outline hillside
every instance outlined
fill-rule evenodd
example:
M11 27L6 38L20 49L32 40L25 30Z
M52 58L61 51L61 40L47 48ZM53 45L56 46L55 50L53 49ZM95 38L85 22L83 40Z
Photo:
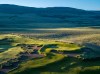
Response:
M0 27L3 28L20 28L18 27L23 28L61 28L65 27L63 28L70 27L80 27L95 26L100 26L100 11L88 11L80 9L78 9L67 7L54 7L42 8L28 7L15 5L1 4L0 5Z
M99 74L100 72L100 50L98 49L91 48L92 46L91 44L88 48L88 46L78 44L71 42L67 42L67 41L65 38L62 42L60 38L58 40L48 39L44 39L34 38L34 35L33 37L28 35L22 35L21 33L19 34L1 34L0 37L0 74L67 74L85 74L89 73L94 74ZM100 35L98 34L99 35L95 35L97 40L100 40ZM96 30L93 30L94 32L91 33L95 33L95 31ZM94 37L93 41L95 39ZM93 42L89 43L92 44L92 43ZM87 37L86 39L88 39ZM96 47L95 45L94 47ZM81 29L80 30L81 32ZM88 31L89 33L89 30ZM90 38L90 35L89 36Z

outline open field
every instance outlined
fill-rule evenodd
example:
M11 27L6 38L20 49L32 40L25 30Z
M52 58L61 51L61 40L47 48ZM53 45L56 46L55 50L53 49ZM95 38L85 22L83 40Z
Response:
M6 29L2 30L1 28L1 33L5 33L6 35L6 33L11 34L12 33L21 35L25 37L33 38L42 39L48 39L49 42L49 39L60 41L66 42L70 42L79 44L83 44L82 45L87 43L92 44L90 43L97 45L99 45L100 47L100 31L99 27L85 27L83 28L63 28L49 29L24 29L26 28L22 29ZM24 31L21 31L22 30Z
M100 29L98 28L89 28L83 27L85 28L65 28L47 29L27 29L26 31L17 29L7 29L7 31L1 30L0 33L1 33L0 38L0 73L3 74L28 74L26 73L33 74L67 74L84 74L88 73L99 74L100 72L100 63L99 65L100 59L99 61L100 55Z

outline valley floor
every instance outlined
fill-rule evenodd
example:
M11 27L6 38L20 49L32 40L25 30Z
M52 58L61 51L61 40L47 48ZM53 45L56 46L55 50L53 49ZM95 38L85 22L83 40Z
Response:
M0 29L0 34L1 32L0 39L0 74L6 74L4 73L11 74L85 74L89 73L94 74L99 74L100 72L100 49L100 29L96 28L61 28L57 29L29 29L25 30L19 29Z

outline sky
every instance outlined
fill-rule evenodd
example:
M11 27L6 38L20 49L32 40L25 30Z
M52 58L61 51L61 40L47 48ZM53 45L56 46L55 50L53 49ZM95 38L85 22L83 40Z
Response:
M35 7L44 7L42 8L47 7L71 7L80 9L89 10L100 10L100 0L0 0L0 4L12 4L24 6Z

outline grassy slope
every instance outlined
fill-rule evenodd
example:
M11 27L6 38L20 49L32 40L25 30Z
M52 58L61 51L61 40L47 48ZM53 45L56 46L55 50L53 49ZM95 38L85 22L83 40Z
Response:
M64 59L64 56L59 54L54 55L56 54L48 54L48 56L44 58L40 59L34 59L27 62L22 63L19 67L19 68L9 73L10 74L16 74L14 73L21 74L22 72L26 73L23 71L27 71L35 68L42 67L46 66L47 65L61 60Z
M24 65L24 66L12 72L8 73L9 74L28 74L26 73L31 74L67 74L65 73L70 74L85 74L93 72L92 74L99 74L100 70L100 62L99 64L100 61L94 61L90 63L90 61L86 62L83 62L75 58L62 58L64 59L60 59L60 61L58 61L44 65L42 64L44 64L44 59L43 60L39 60L35 62L35 61L30 62L22 64L21 66ZM41 64L42 65L43 65L44 66L38 67L40 66L37 67L38 62L41 62L39 61L43 61L43 62L39 63L39 66ZM36 68L33 67L36 66ZM45 60L47 63L46 59Z
M78 9L63 7L65 8L61 7L60 8L58 7L59 8L53 7L55 8L51 7L53 8L32 8L20 6L12 5L0 5L0 18L3 18L1 19L0 20L0 24L1 22L0 26L3 27L8 27L6 28L11 27L9 28L14 27L25 27L25 28L29 27L38 28L42 27L47 28L68 27L85 26L89 26L93 25L94 26L99 26L100 24L100 20L99 22L100 18L100 13L95 11L96 12L92 11L86 11ZM42 25L40 24L41 22L42 24ZM10 9L12 10L9 10ZM59 13L56 13L57 12ZM65 24L62 24L63 23Z
M10 48L10 49L4 52L0 53L0 63L6 62L7 60L17 58L17 56L19 53L25 51L19 47L13 47L15 48Z
M81 49L82 47L78 45L74 44L65 43L61 42L55 42L55 44L48 44L44 45L40 51L40 52L49 53L51 50L55 50L60 51L58 50L63 51L77 51Z
M35 74L51 74L52 73L52 74L66 74L67 72L68 74L73 74L74 73L74 74L80 73L80 74L83 73L84 74L84 73L90 73L90 72L93 72L95 74L95 73L98 74L100 72L99 70L100 70L100 64L99 64L100 61L95 61L95 62L92 62L90 63L90 62L82 62L82 61L80 61L74 58L67 58L67 59L64 59L64 57L60 55L53 56L53 55L48 55L49 56L41 59L36 59L26 62L20 65L19 69L16 70L15 71L13 71L10 73L9 74L15 74L16 72L17 74L27 74L28 72L29 74L34 74L35 73ZM13 36L14 37L14 39L16 42L15 42L15 45L16 43L26 43L26 44L29 43L29 44L37 44L38 42L39 44L46 44L47 42L48 41L48 44L56 44L57 42L54 42L54 40L51 41L52 40L48 41L48 40L43 41L43 40L36 40L34 39L32 40L32 39L22 38L18 36ZM12 51L12 54L13 54L13 51L15 52L15 51L17 51L16 48L12 48L13 49L13 51L12 50L11 51L9 50L11 52ZM9 35L5 37L12 37L12 35ZM14 54L14 56L18 53ZM17 37L16 39L15 37ZM7 53L8 51L6 51ZM21 51L22 51L22 48ZM20 72L20 73L17 72ZM24 39L22 40L22 39ZM18 52L19 53L19 51ZM48 60L50 60L48 61ZM59 61L57 62L57 61ZM61 43L60 44L61 44ZM68 45L69 46L69 45ZM70 46L71 47L71 46ZM76 46L75 46L76 47ZM20 48L19 48L20 49ZM15 49L15 50L14 49ZM4 52L5 53L5 52ZM8 54L9 55L9 54ZM52 56L52 57L51 56ZM11 58L11 57L10 57Z

